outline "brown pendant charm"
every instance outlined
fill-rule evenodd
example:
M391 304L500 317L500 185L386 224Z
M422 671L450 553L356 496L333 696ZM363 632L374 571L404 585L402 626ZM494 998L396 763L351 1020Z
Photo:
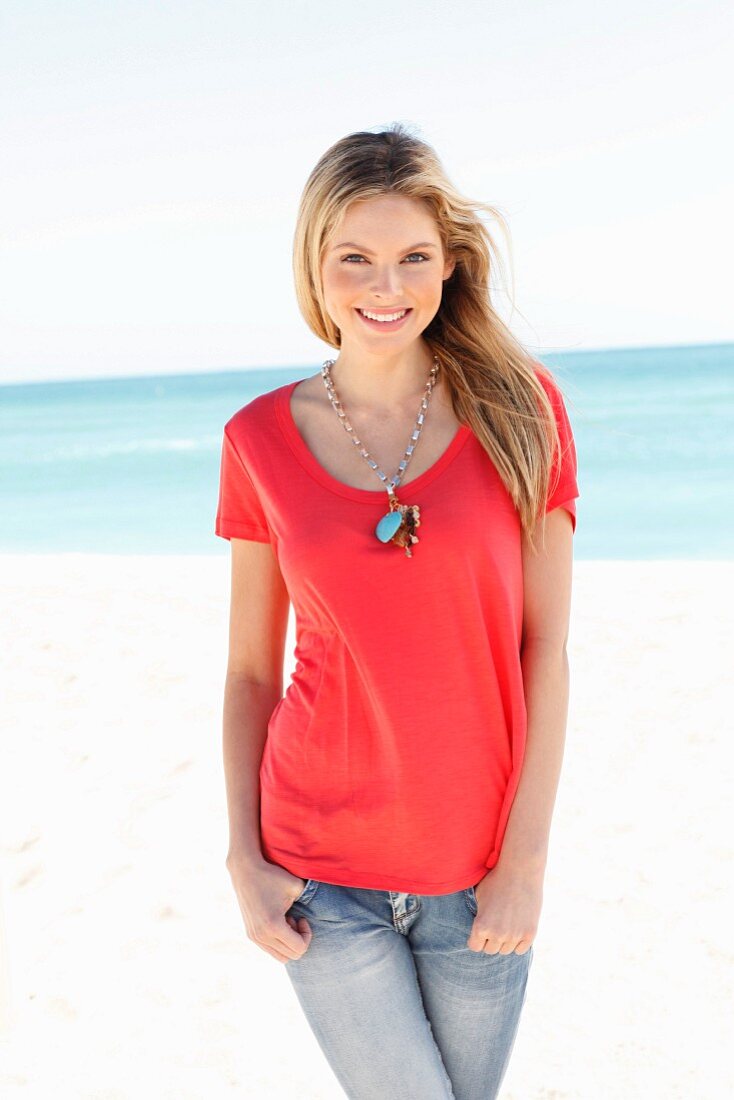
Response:
M399 529L393 537L392 541L399 546L405 547L407 557L412 557L411 544L419 541L418 536L414 533L416 527L420 525L420 511L419 506L415 505L410 506L404 505L397 506L403 517L403 521Z

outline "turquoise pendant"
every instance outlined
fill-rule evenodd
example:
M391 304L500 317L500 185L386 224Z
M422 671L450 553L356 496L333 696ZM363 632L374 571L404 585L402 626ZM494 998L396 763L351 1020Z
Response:
M376 536L381 542L386 543L390 541L399 529L403 521L403 517L399 511L390 511L383 516L377 525L375 532Z
M411 544L418 542L418 537L415 533L416 528L420 525L420 508L416 505L401 505L395 495L391 493L390 498L390 511L381 518L375 529L376 536L383 543L392 542L405 549L406 556L412 557Z

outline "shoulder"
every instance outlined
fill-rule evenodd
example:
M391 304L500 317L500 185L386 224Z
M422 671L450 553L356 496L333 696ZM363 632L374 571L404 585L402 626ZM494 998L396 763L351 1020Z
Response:
M279 460L282 450L282 434L278 417L278 403L288 387L288 383L268 391L258 394L232 414L226 422L223 431L225 449L235 452L239 460L251 474L262 465L271 465Z
M539 381L554 407L561 403L563 399L559 383L548 367L539 361L534 359L533 366L537 380Z
M257 395L231 415L224 425L225 432L235 442L251 436L257 432L269 429L274 422L277 414L277 406L291 383L287 383L273 389Z
M550 402L554 417L563 436L571 432L570 422L566 405L566 399L559 382L548 367L534 359L533 364L537 378L544 390Z

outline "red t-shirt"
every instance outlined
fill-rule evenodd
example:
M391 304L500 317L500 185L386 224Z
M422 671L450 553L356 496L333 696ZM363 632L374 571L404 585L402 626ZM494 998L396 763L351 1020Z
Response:
M387 491L351 488L328 473L309 451L290 411L290 396L298 380L256 397L232 416L225 426L215 531L218 536L271 542L294 608L296 626L295 671L271 716L260 769L262 851L265 858L299 876L347 886L426 894L450 893L477 883L497 861L523 761L527 718L520 659L523 601L521 530L518 514L493 464L471 429L463 423L442 456L427 470L396 490L400 503L420 505L420 522L410 558L399 545L379 542L374 527L388 510ZM572 430L559 389L539 375L554 406L563 451L559 484L546 503L547 510L563 505L576 525L577 462Z

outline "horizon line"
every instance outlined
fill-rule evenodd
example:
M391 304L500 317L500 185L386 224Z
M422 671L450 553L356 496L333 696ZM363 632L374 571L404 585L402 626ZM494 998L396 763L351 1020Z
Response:
M284 363L256 366L222 367L183 371L177 370L149 373L143 371L123 374L91 375L79 375L26 379L0 379L0 387L44 385L61 385L91 382L95 383L149 379L165 379L210 376L220 376L224 374L241 374L258 371L280 371L309 369L309 364ZM539 358L546 356L572 357L586 355L648 351L667 351L703 348L711 349L734 346L734 340L669 344L616 345L560 350L548 348L533 352Z

